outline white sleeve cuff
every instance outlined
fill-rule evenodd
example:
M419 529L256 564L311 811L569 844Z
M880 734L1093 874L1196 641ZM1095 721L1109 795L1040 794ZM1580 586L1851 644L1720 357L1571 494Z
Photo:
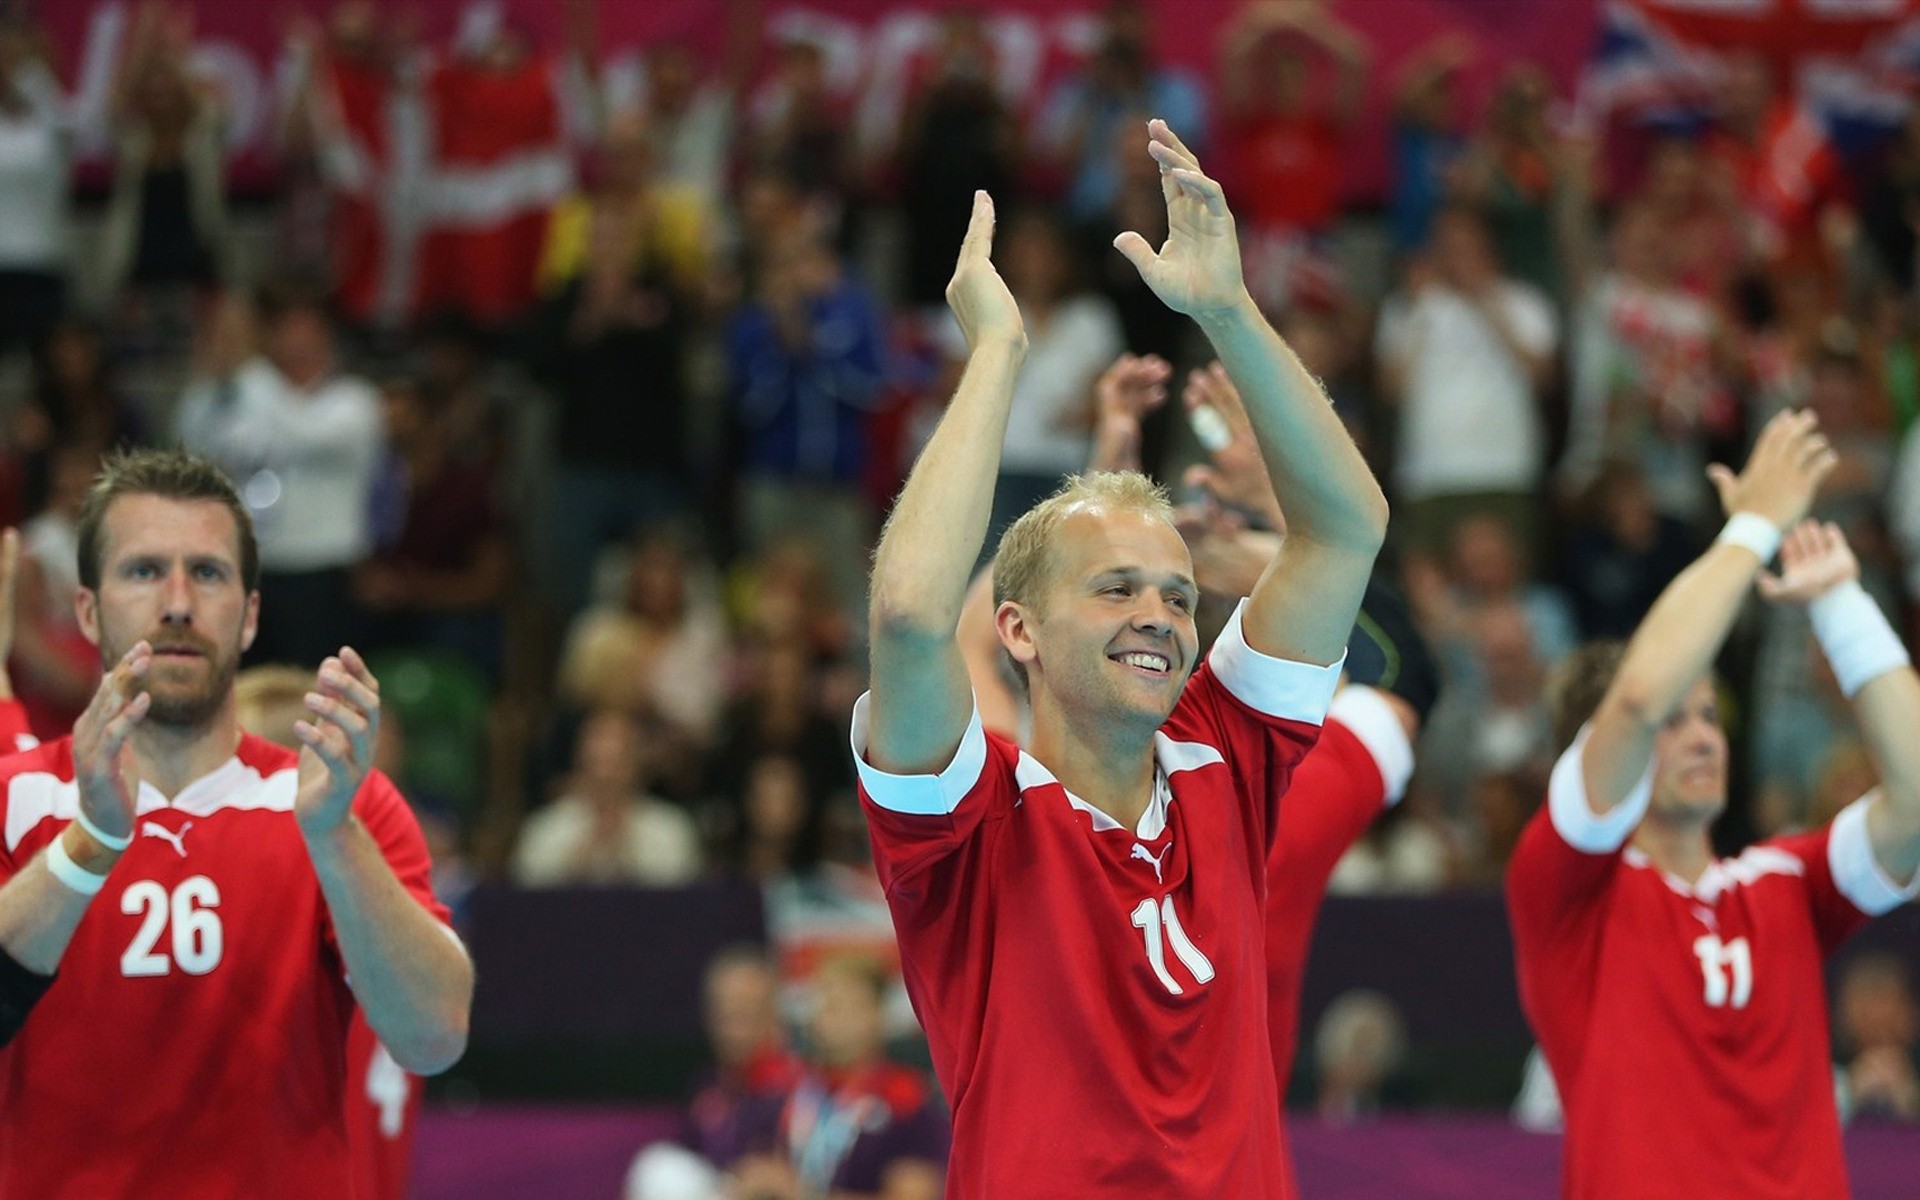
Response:
M1366 685L1349 685L1338 692L1331 704L1328 716L1337 720L1357 737L1371 756L1383 779L1385 803L1390 806L1402 799L1414 768L1414 751L1402 719L1379 690Z
M871 691L858 698L853 711L850 742L860 782L868 797L878 806L897 813L942 816L951 814L979 780L985 767L988 746L976 699L968 725L949 764L937 774L895 775L874 767L865 759L870 739Z
M1872 916L1882 915L1920 895L1920 874L1903 887L1888 877L1873 851L1867 820L1868 809L1877 796L1871 793L1846 807L1831 823L1828 840L1829 867L1838 890L1862 912Z
M1343 669L1346 656L1332 666L1321 666L1268 656L1247 645L1241 626L1247 601L1242 599L1212 647L1208 660L1217 678L1239 701L1268 716L1316 725L1323 724Z
M1582 758L1591 726L1583 726L1572 744L1557 761L1550 776L1548 795L1549 815L1556 833L1572 848L1585 854L1602 855L1619 851L1650 807L1653 772L1652 762L1625 798L1604 816L1595 814L1589 802L1583 773Z

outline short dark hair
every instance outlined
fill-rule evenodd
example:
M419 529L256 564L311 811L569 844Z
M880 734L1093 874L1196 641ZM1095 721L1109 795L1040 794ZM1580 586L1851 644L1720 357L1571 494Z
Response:
M1592 719L1618 671L1626 649L1625 642L1609 640L1584 644L1563 658L1552 670L1547 681L1546 695L1556 750L1561 751L1570 746L1582 726Z
M259 588L259 551L252 521L231 480L215 463L178 448L117 450L105 458L83 503L77 525L77 564L81 585L97 591L102 576L103 530L105 517L113 501L131 495L150 495L177 501L209 501L224 504L235 520L239 545L241 576L248 592Z

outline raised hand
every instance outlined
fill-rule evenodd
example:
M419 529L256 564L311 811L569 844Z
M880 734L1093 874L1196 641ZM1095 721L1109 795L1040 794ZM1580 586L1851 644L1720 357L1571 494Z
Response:
M1026 342L1024 326L1017 304L990 259L996 212L991 199L985 191L976 191L969 227L964 238L953 275L946 289L946 297L971 350L988 343L1014 344L1024 350Z
M1796 525L1783 539L1780 550L1781 569L1779 573L1763 572L1757 581L1760 594L1768 601L1805 606L1831 589L1859 578L1859 563L1837 524L1806 520Z
M1164 359L1154 355L1138 356L1125 352L1095 382L1096 421L1094 450L1089 464L1092 470L1140 470L1141 419L1165 403L1167 382L1173 369Z
M1227 312L1249 301L1242 273L1235 225L1220 185L1202 172L1196 158L1160 118L1148 122L1148 153L1159 166L1168 216L1168 237L1157 253L1137 231L1122 232L1112 243L1137 268L1143 280L1168 307L1198 319Z
M1208 368L1191 371L1181 397L1191 422L1207 453L1211 464L1197 464L1188 470L1183 480L1188 486L1201 488L1222 505L1261 517L1274 529L1284 532L1285 526L1268 472L1238 391L1219 362L1214 362Z
M1743 471L1737 476L1725 466L1716 463L1706 470L1725 511L1730 515L1740 511L1756 513L1784 532L1806 517L1819 488L1839 459L1818 426L1817 417L1805 410L1787 410L1776 415L1765 425Z
M132 837L137 800L132 779L130 735L149 710L151 695L139 687L151 666L151 645L141 640L103 677L94 697L74 726L72 748L80 806L88 821L101 832L116 839Z
M311 718L296 722L293 729L303 744L299 758L295 816L303 832L310 838L331 833L347 821L352 803L371 767L379 725L379 685L362 658L352 648L343 648L338 656L328 657L322 664L314 688L304 699Z

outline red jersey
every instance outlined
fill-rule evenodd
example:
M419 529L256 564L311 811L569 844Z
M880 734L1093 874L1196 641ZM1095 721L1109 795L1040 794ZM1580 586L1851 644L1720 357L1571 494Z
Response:
M1651 772L1617 808L1599 818L1588 807L1580 765L1585 731L1553 769L1547 803L1526 828L1510 865L1507 886L1522 1004L1556 1078L1567 1114L1563 1195L1571 1200L1836 1200L1848 1194L1832 1080L1822 959L1871 915L1887 911L1914 895L1888 881L1875 861L1866 829L1866 802L1855 803L1821 831L1759 843L1733 859L1715 861L1692 886L1659 870L1641 851L1624 846L1650 804Z
M169 800L147 785L139 793L133 840L77 928L53 984L0 1057L0 1196L8 1200L88 1200L104 1196L246 1200L262 1196L335 1200L351 1193L345 1117L347 1029L354 1005L318 882L293 816L297 760L294 752L246 734L234 757ZM5 814L0 884L59 834L79 810L70 742L65 738L0 762ZM408 891L443 923L448 915L429 890L429 853L411 812L391 782L376 771L352 806Z
M1155 796L1134 831L1076 798L1013 742L983 732L977 712L949 766L936 776L891 776L865 763L868 697L855 708L853 742L876 861L901 946L905 980L955 1117L948 1200L1031 1196L1122 1200L1276 1196L1283 1186L1274 1078L1266 1055L1265 870L1275 812L1294 766L1316 740L1339 671L1260 656L1245 643L1236 612L1155 738Z
M1334 699L1321 739L1296 770L1286 801L1279 810L1278 829L1269 859L1266 931L1270 1041L1277 1087L1283 1100L1292 1072L1297 1041L1301 988L1314 924L1329 879L1339 860L1387 805L1400 799L1413 769L1413 751L1403 723L1377 690L1363 686L1348 686ZM1285 1160L1291 1178L1290 1151Z
M356 1007L347 1036L347 1061L346 1122L349 1152L353 1164L354 1200L406 1200L423 1091L421 1079L398 1065Z
M0 756L32 749L40 744L32 732L27 710L23 703L16 699L0 701Z
M1338 215L1341 201L1343 134L1338 124L1318 113L1275 113L1267 112L1229 122L1225 138L1236 158L1247 227L1256 230L1322 231Z

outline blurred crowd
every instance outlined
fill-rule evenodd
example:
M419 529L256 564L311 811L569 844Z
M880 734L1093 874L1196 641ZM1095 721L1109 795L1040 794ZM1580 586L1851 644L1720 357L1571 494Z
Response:
M1494 885L1557 751L1542 695L1554 662L1583 639L1623 637L1720 522L1705 466L1741 460L1749 433L1782 406L1813 408L1843 458L1816 514L1842 524L1881 605L1910 617L1920 596L1920 382L1920 115L1870 153L1793 156L1795 98L1767 59L1729 55L1710 107L1665 125L1568 120L1566 90L1534 64L1504 62L1484 103L1462 82L1482 51L1462 34L1442 35L1384 77L1336 4L1256 0L1226 23L1211 72L1159 63L1143 5L1101 7L1093 50L1027 115L1000 93L983 13L950 9L888 128L857 120L816 43L766 40L758 2L732 3L721 61L660 43L631 78L597 69L591 0L569 0L562 41L546 46L508 20L468 22L450 45L428 45L404 10L353 0L288 31L271 194L238 196L225 177L221 98L194 73L189 12L151 1L134 8L103 105L78 105L22 8L0 13L0 518L24 529L27 579L14 675L43 735L63 730L91 692L99 664L72 619L74 517L94 462L113 444L178 440L219 460L239 483L260 531L265 605L254 661L308 667L346 641L365 648L385 687L395 774L432 825L448 880L506 877L528 885L670 885L727 873L763 884L781 969L800 979L849 948L890 964L893 944L853 795L846 725L864 678L864 571L884 508L949 394L962 348L942 295L977 187L999 202L998 261L1031 338L1005 448L995 521L1019 512L1088 460L1097 430L1094 382L1122 352L1160 355L1181 379L1210 357L1195 328L1157 303L1108 243L1121 229L1161 238L1166 213L1141 124L1161 115L1227 184L1256 298L1332 396L1394 502L1390 565L1446 673L1407 799L1340 864L1336 892L1414 892ZM1751 614L1721 668L1757 702L1736 715L1732 842L1822 822L1869 785L1872 772L1802 617L1786 608ZM1345 180L1364 96L1391 96L1391 181L1381 206L1348 207ZM1206 452L1172 407L1146 417L1136 450L1150 471L1177 484ZM110 146L107 178L76 187L77 146Z

